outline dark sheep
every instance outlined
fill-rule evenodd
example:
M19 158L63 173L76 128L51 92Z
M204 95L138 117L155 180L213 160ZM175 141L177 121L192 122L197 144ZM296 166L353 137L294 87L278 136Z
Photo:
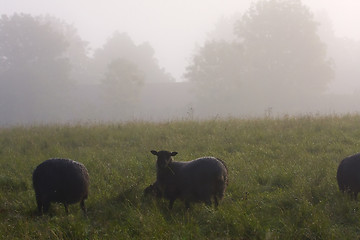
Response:
M33 185L35 192L37 205L39 213L47 212L51 202L56 202L64 204L66 213L68 213L68 205L80 202L81 209L86 213L86 210L84 200L88 198L89 177L88 172L84 165L78 162L68 159L49 159L37 166L33 173Z
M360 153L350 156L347 157L340 162L337 172L337 178L338 184L340 191L348 193L356 200L357 196L360 191Z
M144 196L150 196L158 198L161 198L162 196L162 194L158 186L158 184L159 183L155 182L154 183L150 185L144 189Z
M223 198L225 190L228 184L228 171L225 163L221 160L214 157L203 157L187 162L173 161L173 158L178 152L160 151L159 152L152 150L151 153L157 156L157 179L155 183L147 188L154 189L160 192L162 196L169 200L169 208L171 209L175 200L179 198L185 202L186 208L189 208L191 202L203 202L208 205L212 204L211 198L214 198L215 207L217 207L219 203L218 201Z

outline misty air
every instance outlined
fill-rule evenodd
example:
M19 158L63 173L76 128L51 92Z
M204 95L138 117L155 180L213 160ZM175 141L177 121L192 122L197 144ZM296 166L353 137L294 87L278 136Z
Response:
M352 0L83 0L0 0L0 239L110 239L359 239L360 213L358 197L360 184L360 0Z
M208 17L202 30L196 23L192 30L191 19L183 19L182 25L190 23L188 32L178 29L183 34L176 39L159 30L152 32L144 26L121 23L116 27L121 18L105 25L103 29L108 29L108 25L114 26L100 44L98 39L80 35L85 32L77 26L76 21L70 23L60 10L57 17L55 9L40 8L41 14L35 13L30 6L17 9L9 3L8 12L3 12L1 16L0 35L0 125L89 122L112 122L137 120L156 121L183 119L207 119L217 117L234 117L247 118L252 117L315 114L353 113L359 111L360 72L358 66L360 59L360 48L359 35L353 38L337 36L333 26L333 21L325 8L315 8L300 1L255 1L241 4L231 13ZM124 4L133 9L124 20L137 18L135 5ZM170 12L159 15L168 18L160 21L174 21ZM193 30L203 33L204 37L194 37ZM148 14L160 13L149 7ZM165 4L163 11L171 11L171 7ZM177 51L187 52L187 56L180 55ZM136 42L130 32L136 32ZM184 3L185 7L191 8L191 3ZM194 46L187 46L192 40ZM139 31L143 34L140 40ZM145 10L139 9L140 14Z

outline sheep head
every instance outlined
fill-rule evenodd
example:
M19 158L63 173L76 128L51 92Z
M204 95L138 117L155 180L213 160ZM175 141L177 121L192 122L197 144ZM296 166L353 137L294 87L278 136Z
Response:
M158 152L154 150L152 150L151 153L156 156L157 156L157 167L158 169L162 169L167 168L172 161L173 160L172 157L173 156L177 155L177 152L161 151Z

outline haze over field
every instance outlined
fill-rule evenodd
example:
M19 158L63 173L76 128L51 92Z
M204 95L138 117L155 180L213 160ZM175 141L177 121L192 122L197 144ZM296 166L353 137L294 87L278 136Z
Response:
M52 1L42 0L29 1L25 0L0 0L0 14L10 14L22 12L36 15L47 14L58 17L75 26L83 39L89 42L92 48L102 47L106 40L114 31L127 32L136 43L149 42L154 48L155 54L161 65L165 68L179 81L183 80L182 76L196 44L200 45L204 43L208 32L212 31L217 21L222 17L230 17L234 14L246 11L250 6L251 0L198 0L194 1L190 0L178 1L154 0L150 1L142 0L133 1L123 0L86 1L82 0L73 1L69 0L56 0ZM329 16L333 24L335 34L339 37L345 37L360 41L360 17L358 13L360 9L360 2L356 0L303 0L303 3L310 7L314 13L324 10Z
M144 118L152 120L184 117L235 116L249 116L266 114L294 114L314 112L328 113L339 112L356 112L360 110L356 105L356 94L360 89L360 28L359 1L354 0L252 1L219 0L175 1L156 0L150 1L117 1L113 0L93 1L0 0L2 18L0 36L0 56L2 60L10 60L5 49L10 49L5 36L16 21L21 32L21 26L33 18L37 22L52 22L52 27L63 35L68 45L60 47L52 57L65 56L70 62L69 66L53 66L55 71L33 76L38 80L30 82L28 70L19 71L20 65L13 65L13 72L6 68L6 61L1 62L0 81L0 101L0 124L77 120L108 120L112 121ZM14 14L31 16L22 22L13 18ZM33 41L48 43L51 50L55 48L47 37ZM252 32L260 36L255 47ZM68 86L58 86L54 82L68 82ZM264 53L256 52L260 46L266 46ZM55 99L53 104L44 101L50 96ZM266 15L268 24L258 25ZM200 75L196 71L201 68L207 75ZM301 33L301 26L306 26L306 35ZM291 64L283 53L290 53ZM63 99L55 97L60 90ZM24 103L32 105L23 111ZM266 40L266 36L272 36L272 41ZM35 89L31 92L27 84ZM69 112L69 105L75 108ZM28 34L37 32L30 29ZM288 33L293 38L285 38ZM315 60L308 65L309 59ZM304 52L304 60L300 54ZM20 47L13 45L15 50Z

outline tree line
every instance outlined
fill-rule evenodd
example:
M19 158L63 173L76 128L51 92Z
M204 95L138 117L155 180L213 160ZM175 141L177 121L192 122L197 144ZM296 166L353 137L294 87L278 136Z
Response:
M360 61L360 42L336 37L332 28L330 19L323 13L316 16L299 0L286 1L282 0L260 0L252 3L249 9L242 14L236 14L229 18L220 19L204 45L198 48L192 59L192 63L186 69L185 77L191 82L195 84L195 90L198 101L198 108L209 114L214 111L220 114L238 113L242 114L263 113L274 111L284 114L289 113L294 114L314 112L331 113L335 111L346 112L360 110L354 103L358 100L356 92L351 96L341 96L331 93L331 88L342 87L356 83L360 76L360 70L353 64ZM331 86L335 79L337 85Z
M91 52L88 43L80 38L75 27L61 20L51 16L33 16L29 14L20 13L9 16L3 15L0 20L0 125L16 122L60 122L71 119L84 120L117 120L129 117L136 111L141 111L138 105L140 92L144 84L158 82L169 83L174 81L172 76L160 67L155 57L154 49L147 43L136 45L126 33L114 32L102 47ZM336 72L342 65L336 65L329 54L337 55L319 36L319 23L315 19L313 13L299 0L260 0L252 3L248 10L235 20L217 25L209 40L195 51L191 61L187 67L184 76L193 87L193 102L192 111L207 115L259 112L274 108L285 111L296 108L302 110L304 105L313 106L326 92L330 83L336 76ZM83 95L81 86L85 83L94 85L97 89L90 98L98 105L96 110ZM360 48L353 51L356 56Z
M169 82L174 81L171 75L158 65L153 49L147 42L136 46L126 33L115 32L101 48L94 50L93 56L91 56L88 43L80 38L75 27L59 19L49 16L33 16L29 14L17 13L10 16L5 15L1 16L0 25L0 123L22 122L61 121L65 115L77 114L76 110L72 108L73 103L82 99L81 94L74 96L69 96L69 90L73 91L78 86L82 84L96 84L102 89L105 104L112 107L108 112L122 112L121 108L134 103L138 90L144 82Z

